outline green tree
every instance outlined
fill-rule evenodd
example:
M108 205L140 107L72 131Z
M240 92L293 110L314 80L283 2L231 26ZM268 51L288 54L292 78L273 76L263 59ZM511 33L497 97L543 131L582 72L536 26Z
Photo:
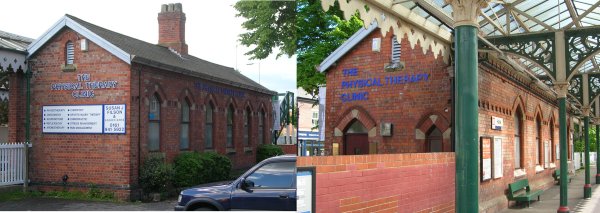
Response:
M337 2L327 12L323 11L320 0L299 0L297 10L297 29L298 33L297 40L297 86L302 88L310 94L314 96L318 93L318 86L325 83L325 75L317 71L316 67L330 54L359 29L364 26L357 13L349 20L344 20L342 11L340 10Z
M243 45L248 46L255 45L255 48L244 54L252 57L249 59L263 59L267 57L272 53L274 48L279 48L278 57L284 54L289 57L295 54L296 50L296 1L262 1L240 0L233 6L238 12L237 17L243 17L247 20L241 25L250 32L240 34L240 41Z

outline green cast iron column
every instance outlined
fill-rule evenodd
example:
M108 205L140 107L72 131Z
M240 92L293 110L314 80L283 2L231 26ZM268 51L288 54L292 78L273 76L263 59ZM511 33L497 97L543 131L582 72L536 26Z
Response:
M568 172L567 169L567 143L566 110L566 98L567 97L563 96L558 98L559 106L559 127L560 159L560 206L557 212L562 213L569 212L568 203L568 199L567 186L568 188L567 177Z
M477 36L478 28L474 26L464 25L455 27L455 65L456 91L455 95L456 105L455 113L456 125L455 141L456 145L455 157L456 155L456 212L470 213L479 211L479 207L478 188L479 184L478 165L479 160L478 155L479 144L478 137L478 87Z
M595 134L596 132L596 165L597 169L596 180L596 184L600 184L600 125L595 125L596 129Z
M584 130L585 150L585 177L584 194L584 198L591 198L592 190L591 192L590 175L590 158L589 154L590 150L589 143L589 111L587 116L584 117Z

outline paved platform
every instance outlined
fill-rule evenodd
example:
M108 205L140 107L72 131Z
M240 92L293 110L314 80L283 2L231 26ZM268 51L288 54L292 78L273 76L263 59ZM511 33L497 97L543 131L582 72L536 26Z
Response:
M590 178L590 182L592 185L592 199L583 199L583 189L585 181L584 177L585 175L584 169L577 171L573 177L572 182L568 184L568 205L571 212L586 212L584 213L600 212L600 185L595 183L596 167L591 165ZM532 202L528 209L525 205L513 206L501 212L504 213L547 213L556 212L560 204L560 185L555 185L544 192L540 198L540 201Z

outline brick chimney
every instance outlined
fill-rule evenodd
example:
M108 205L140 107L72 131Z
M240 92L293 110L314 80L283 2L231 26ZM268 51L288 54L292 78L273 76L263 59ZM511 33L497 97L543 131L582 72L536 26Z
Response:
M158 44L162 46L169 47L181 54L186 55L188 54L188 47L185 41L185 23L186 19L185 14L182 10L182 3L176 3L174 4L163 4L161 7L161 11L158 15L159 29L159 39Z

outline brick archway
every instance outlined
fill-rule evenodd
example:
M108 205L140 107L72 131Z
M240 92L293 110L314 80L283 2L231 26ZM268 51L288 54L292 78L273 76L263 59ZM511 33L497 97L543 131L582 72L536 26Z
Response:
M432 112L431 112L422 117L418 123L417 122L416 131L416 136L415 134L416 139L425 139L425 135L430 128L435 125L443 134L445 139L450 137L450 122L442 115L438 113Z
M358 106L353 106L344 112L338 122L334 129L334 137L342 137L346 128L350 125L353 120L355 119L361 122L368 131L369 137L376 137L376 123L368 113L367 111L362 108Z

